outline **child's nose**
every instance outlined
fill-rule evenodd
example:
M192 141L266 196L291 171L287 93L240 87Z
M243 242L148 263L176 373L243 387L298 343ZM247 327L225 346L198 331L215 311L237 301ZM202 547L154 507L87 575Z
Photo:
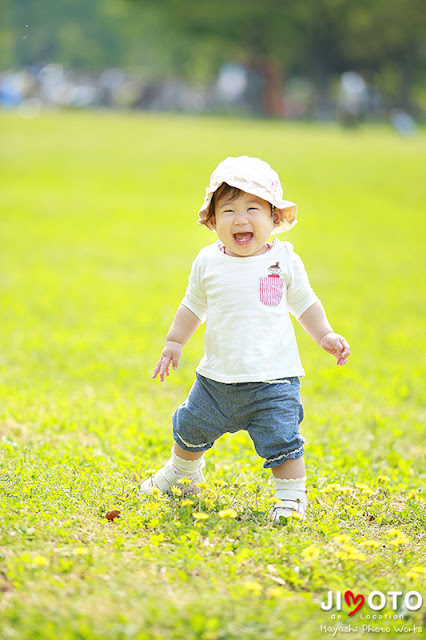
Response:
M246 224L248 219L247 212L245 211L237 211L236 214L235 219L235 223L238 224Z

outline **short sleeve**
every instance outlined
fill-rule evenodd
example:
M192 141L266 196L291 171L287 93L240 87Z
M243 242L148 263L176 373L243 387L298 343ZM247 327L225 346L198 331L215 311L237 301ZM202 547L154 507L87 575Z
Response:
M191 271L189 276L187 289L181 303L196 315L202 323L205 322L206 318L207 302L205 293L201 279L201 261L199 256L197 256L192 265Z
M290 263L290 275L287 292L287 302L290 313L298 319L313 303L320 301L311 286L303 263L301 259L294 251L290 242L288 244Z

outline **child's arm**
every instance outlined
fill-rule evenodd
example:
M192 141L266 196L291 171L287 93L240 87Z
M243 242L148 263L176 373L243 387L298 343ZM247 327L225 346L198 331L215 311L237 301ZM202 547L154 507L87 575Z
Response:
M155 378L159 372L161 382L164 381L165 375L169 376L169 371L170 363L172 362L173 369L177 369L179 360L182 353L182 346L186 343L201 324L200 319L191 311L188 308L181 304L178 308L173 321L166 338L166 343L161 355L160 359L157 364L151 378Z
M324 308L320 302L315 302L298 318L299 322L306 332L326 351L335 356L337 360L336 364L342 366L347 362L350 354L350 347L344 337L334 332L327 318Z

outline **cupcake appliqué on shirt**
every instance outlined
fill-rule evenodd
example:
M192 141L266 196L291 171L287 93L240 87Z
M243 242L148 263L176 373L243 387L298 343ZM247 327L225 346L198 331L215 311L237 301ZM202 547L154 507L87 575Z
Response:
M279 305L282 299L284 288L284 279L281 274L282 270L279 265L279 261L268 268L269 276L259 277L259 298L262 303L268 306L275 306Z

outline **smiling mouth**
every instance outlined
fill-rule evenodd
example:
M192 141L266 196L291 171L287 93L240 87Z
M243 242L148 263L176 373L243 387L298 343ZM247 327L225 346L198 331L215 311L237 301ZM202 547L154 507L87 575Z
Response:
M250 243L253 238L254 233L250 232L245 232L243 233L237 233L233 234L234 239L237 244L242 246L247 245Z

